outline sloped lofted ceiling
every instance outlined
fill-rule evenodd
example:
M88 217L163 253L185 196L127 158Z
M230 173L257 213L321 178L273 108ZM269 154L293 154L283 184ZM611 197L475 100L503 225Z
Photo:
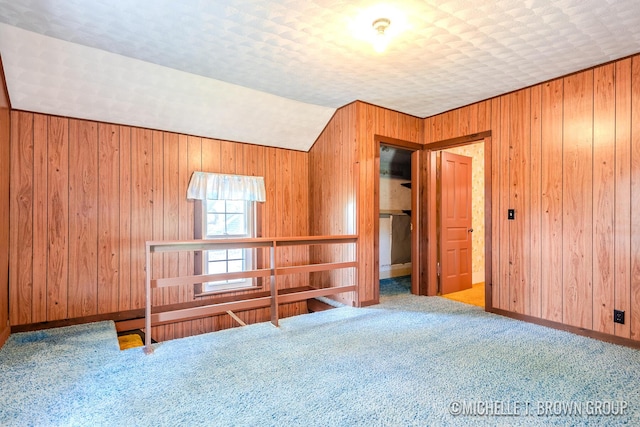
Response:
M397 0L383 12L371 12L378 2L323 0L211 0L207 1L135 0L92 1L0 0L0 48L13 108L125 124L307 151L337 108L358 99L422 118L638 52L640 48L640 3L636 0L519 0L483 1L455 0L431 1ZM354 36L354 25L362 15L367 27L378 14L389 13L393 25L404 21L404 31L393 38L384 54L377 54L366 41Z

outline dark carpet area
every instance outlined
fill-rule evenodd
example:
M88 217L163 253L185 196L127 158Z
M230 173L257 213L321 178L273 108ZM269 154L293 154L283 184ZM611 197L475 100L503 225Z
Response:
M384 279L380 279L380 296L390 296L404 294L410 294L411 290L411 276L409 275L407 276L403 276Z

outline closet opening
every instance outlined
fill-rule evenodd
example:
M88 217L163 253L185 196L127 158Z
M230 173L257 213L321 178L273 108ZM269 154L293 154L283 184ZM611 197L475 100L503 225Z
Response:
M374 205L376 209L375 238L376 265L375 270L378 276L377 297L404 294L420 294L419 220L420 216L418 198L420 193L419 162L421 146L414 143L376 136L376 164L377 178Z

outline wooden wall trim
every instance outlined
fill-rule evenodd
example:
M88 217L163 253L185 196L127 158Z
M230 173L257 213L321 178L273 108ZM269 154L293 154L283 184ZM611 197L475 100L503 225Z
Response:
M421 162L422 155L421 150L414 150L411 155L411 222L412 226L411 239L412 281L411 293L418 295L424 295L427 293L420 292L425 288L421 284L423 267L422 262L422 257L420 253L423 239L422 224L421 218L423 214L422 205L423 207L422 198L424 184L421 171L422 167Z
M18 333L72 326L89 323L108 321L112 321L117 322L140 318L144 318L144 309L137 309L135 310L128 310L111 313L105 313L87 316L64 319L17 325L11 326L11 333Z
M119 332L135 329L144 328L144 309L136 309L107 313L97 314L90 316L79 317L20 325L10 327L11 333L16 333L36 331L46 329L61 328L67 326L81 325L87 323L111 321L116 322L116 330ZM154 313L163 313L169 311L198 307L210 304L209 301L200 299L195 301L172 304L160 307L154 307ZM221 303L236 301L246 297L237 295L229 297L216 298L215 301ZM270 294L269 290L252 294L254 298L268 297ZM286 303L280 305L280 313L287 310L297 303ZM251 310L234 310L238 313L242 313L242 317L246 317L246 314ZM265 303L263 308L268 309L269 304Z
M475 141L479 141L492 136L492 130L488 130L482 132L441 140L426 144L426 148L431 150L436 151L446 148L452 148L458 146L465 145L471 143Z
M375 146L373 167L374 165L373 194L373 231L373 252L374 256L373 269L377 275L374 275L374 282L379 283L379 270L380 266L379 257L379 250L380 244L379 239L380 225L379 220L380 194L380 143L374 136ZM380 294L380 290L379 286L374 286L373 300L379 301Z
M96 322L105 321L112 321L116 322L116 330L121 331L135 329L144 327L145 309L134 309L108 313L103 313L95 315L50 321L19 325L15 325L10 328L12 333L17 333L56 328ZM209 299L199 299L187 302L174 303L161 306L157 306L153 308L153 313L163 313L183 309L205 306L212 303L217 303L221 304L238 301L246 298L246 295L229 295L227 296L214 296ZM251 293L251 297L256 299L260 298L269 297L270 291L258 291ZM299 287L301 288L286 289L279 292L285 295L296 291L309 290L309 287ZM280 305L280 311L294 304L285 303ZM135 322L135 327L126 326L133 324L130 322ZM239 313L241 310L235 310ZM243 318L246 311L243 312ZM268 307L267 303L264 308ZM121 325L125 325L124 329Z
M437 220L437 208L436 204L437 180L436 174L437 168L437 160L432 150L426 149L424 150L426 177L426 196L422 203L426 203L426 209L423 209L426 219L423 231L423 248L426 248L426 256L423 279L426 283L422 284L426 291L426 295L432 296L437 295L438 289L437 260L437 238L436 234Z
M359 306L359 307L363 307L362 308L371 306L379 304L379 300L377 299L371 299L373 300L364 301L360 301Z
M491 155L492 151L492 138L487 136L484 140L484 159L485 165L484 169L485 199L485 284L485 310L489 312L492 308L492 290L493 292L492 273L493 258L492 249L492 226L493 222L492 215L493 209L492 202L492 159ZM486 167L488 165L491 167Z
M377 144L378 148L380 144L409 150L414 151L420 150L425 147L421 144L412 142L380 135L376 134L374 136L374 142Z
M542 326L548 327L553 329L560 330L610 343L638 349L640 349L640 341L637 341L608 334L576 326L569 325L528 315L513 312L496 308L491 308L488 312L506 317L531 323Z

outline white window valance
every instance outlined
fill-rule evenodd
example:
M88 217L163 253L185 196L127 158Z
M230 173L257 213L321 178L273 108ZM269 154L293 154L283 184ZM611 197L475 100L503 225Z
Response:
M187 191L187 199L212 200L242 200L262 202L266 200L264 177L210 173L195 171L192 176Z

